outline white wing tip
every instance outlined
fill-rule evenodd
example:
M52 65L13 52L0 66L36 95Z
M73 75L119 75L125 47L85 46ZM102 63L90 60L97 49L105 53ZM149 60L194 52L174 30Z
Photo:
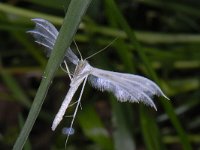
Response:
M141 103L145 103L144 104L153 108L157 111L157 108L154 102L153 103L153 99L152 101L148 101L148 103L144 101L140 101Z
M35 33L35 30L30 30L26 31L26 33L33 34Z
M31 21L36 22L44 22L47 21L41 18L32 18Z
M170 98L169 98L165 95L161 95L168 100L170 100Z
M157 112L157 108L155 104L153 102L153 105L151 105Z

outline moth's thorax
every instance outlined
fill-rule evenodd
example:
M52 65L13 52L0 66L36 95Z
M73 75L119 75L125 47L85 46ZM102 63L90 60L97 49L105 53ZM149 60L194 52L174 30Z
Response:
M83 79L89 75L92 69L92 68L89 63L85 60L80 60L78 63L78 64L75 69L72 80L71 79L71 84L69 85L73 86L77 84L78 84L83 81Z
M78 76L82 74L85 74L86 72L90 72L91 68L91 67L87 61L85 60L80 60L78 63L78 64L75 69L74 73L74 77Z

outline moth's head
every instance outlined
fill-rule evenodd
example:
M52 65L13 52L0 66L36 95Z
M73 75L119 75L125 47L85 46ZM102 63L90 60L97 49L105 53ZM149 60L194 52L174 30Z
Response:
M78 65L76 67L74 74L78 76L79 75L86 73L86 72L90 71L91 67L87 61L85 60L79 60Z
M75 86L80 84L90 73L92 68L88 63L86 60L81 60L77 63L79 64L77 65L73 75L73 78L72 78L70 86Z
M87 60L79 60L78 65L80 68L84 68L84 65L85 67L88 63L88 61Z

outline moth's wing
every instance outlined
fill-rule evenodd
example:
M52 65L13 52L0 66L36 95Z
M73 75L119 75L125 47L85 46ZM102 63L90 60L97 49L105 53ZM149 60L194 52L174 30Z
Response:
M75 66L78 65L79 58L75 55L71 48L68 48L66 52L65 57L64 59L71 63L75 65Z
M152 99L153 95L161 95L165 97L166 97L161 90L155 83L148 79L137 75L128 74L102 70L100 69L94 68L89 77L89 80L92 86L102 91L107 91L111 92L116 96L119 101L123 102L127 101L134 102L140 102L140 101L155 108L156 110L156 107Z
M47 57L49 57L54 45L58 35L58 33L57 29L54 27L55 26L46 20L38 18L33 18L35 19L31 19L36 25L34 29L26 32L33 34L32 35L34 36L35 40L38 44L42 45L46 48L47 52Z
M49 57L57 38L59 31L54 27L55 26L46 20L39 18L35 18L31 20L34 22L35 22L36 25L34 29L27 32L30 33L34 36L35 40L38 44L42 45L46 48L47 52L47 57ZM75 55L71 49L72 48L68 48L65 55L65 60L71 64L68 65L77 65L79 60L77 56ZM74 66L73 67L74 69Z

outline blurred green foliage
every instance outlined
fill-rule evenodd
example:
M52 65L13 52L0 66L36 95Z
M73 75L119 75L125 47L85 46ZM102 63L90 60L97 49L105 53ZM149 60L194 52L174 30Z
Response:
M122 72L138 74L148 77L158 83L166 94L171 100L160 99L155 97L154 101L159 111L155 111L141 104L135 103L120 103L110 94L106 92L102 93L88 86L85 89L82 100L82 111L80 108L74 125L75 133L70 138L67 147L67 149L118 150L124 149L128 150L139 149L200 149L200 117L198 108L200 96L200 24L199 20L200 16L200 2L196 0L191 1L165 0L128 0L124 1L116 0L93 0L83 19L75 36L75 39L84 58L94 53L107 45L118 36L119 39L106 51L97 55L89 60L92 65L99 68ZM0 86L0 149L11 149L15 142L30 109L31 104L37 92L47 60L43 52L44 48L36 44L31 36L24 33L28 30L35 26L30 20L32 18L41 18L46 19L56 25L59 29L61 25L70 0L61 0L57 1L51 0L14 0L16 1L9 0L0 4ZM53 118L57 112L69 86L69 80L66 74L60 70L58 70L45 99L45 102L29 136L29 142L25 145L24 149L64 149L65 143L66 135L62 133L62 128L69 126L71 118L64 118L58 129L53 133L50 128ZM73 113L74 107L70 107L66 114L69 115ZM78 96L78 91L74 99L75 102ZM72 48L76 51L75 47L72 43Z

